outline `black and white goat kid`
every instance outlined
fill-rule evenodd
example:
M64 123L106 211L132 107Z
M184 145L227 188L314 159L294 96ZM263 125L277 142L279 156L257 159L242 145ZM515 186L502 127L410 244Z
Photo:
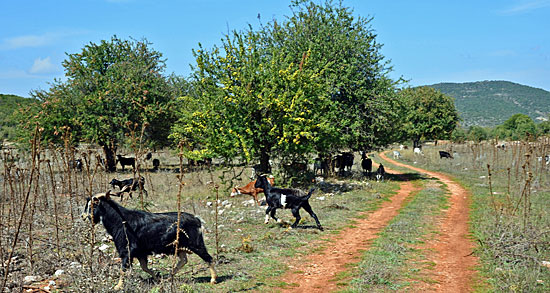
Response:
M102 223L106 230L113 238L114 243L122 262L121 275L118 283L113 289L118 290L123 288L125 271L130 267L134 258L138 259L142 269L153 277L157 277L147 266L147 256L153 254L174 254L177 246L178 264L172 269L172 274L176 274L181 267L187 263L187 254L194 253L208 263L211 275L211 283L215 283L217 277L212 256L208 253L204 243L200 219L192 214L180 212L179 234L175 225L178 220L178 212L153 213L137 210L126 209L110 198L110 191L106 192L87 199L86 205L82 217L86 220L91 220L93 224Z
M255 184L255 188L263 188L268 206L266 210L265 223L267 224L270 216L278 222L282 221L276 218L275 214L277 208L282 208L291 209L293 216L295 217L295 221L291 227L295 228L298 224L301 218L299 212L299 208L303 208L315 219L318 229L323 230L323 229L316 215L313 211L308 201L315 189L311 189L307 194L299 189L280 188L272 187L268 181L267 177L264 175L259 175Z
M379 166L376 172L376 180L378 181L382 180L383 182L384 178L385 174L386 174L384 166L381 164L379 164Z
M113 187L113 190L117 185L121 191L115 194L120 195L122 201L122 196L123 192L129 192L129 195L131 199L132 197L132 191L136 191L138 188L147 196L148 196L148 192L146 191L144 187L145 183L145 179L143 176L139 176L139 180L136 178L128 178L130 179L119 180L115 178L112 179L109 184Z

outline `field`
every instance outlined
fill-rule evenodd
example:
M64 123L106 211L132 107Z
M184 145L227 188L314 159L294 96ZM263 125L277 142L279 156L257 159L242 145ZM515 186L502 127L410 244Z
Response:
M289 272L297 259L320 252L333 244L328 240L363 218L389 200L399 188L400 180L392 175L381 183L363 177L356 159L353 175L342 178L328 178L323 181L304 185L301 189L317 188L310 202L326 231L319 231L311 217L302 210L302 221L297 229L288 229L288 225L275 223L263 224L265 206L256 206L248 195L229 197L231 187L250 182L250 168L243 166L207 168L188 170L174 151L166 150L152 154L162 162L160 172L150 172L151 161L142 161L140 175L145 177L148 197L135 191L132 198L125 197L123 206L156 212L182 210L198 215L206 222L205 243L215 259L219 277L217 285L210 285L206 264L192 254L188 264L174 278L168 273L175 260L172 256L149 257L150 266L163 277L155 282L135 263L125 285L126 291L157 292L202 292L277 291L294 286L283 281L282 275ZM76 292L86 291L109 292L118 280L120 264L115 248L101 225L95 227L79 218L86 198L113 188L108 183L113 178L123 179L133 177L133 171L105 173L95 160L96 150L81 148L75 152L62 149L36 150L32 152L14 149L4 150L1 163L0 242L1 273L6 291L43 288L49 284L49 291ZM426 146L422 157L404 149L399 161L414 166L450 174L471 192L470 225L476 248L473 252L480 260L474 288L481 291L545 291L550 289L550 268L546 267L550 257L550 218L548 204L550 187L549 168L544 159L550 146L545 140L535 144L518 143L499 150L492 144L475 144ZM404 204L398 213L348 270L340 273L336 282L343 291L381 291L410 289L422 282L429 283L432 279L431 264L425 260L427 252L420 247L438 234L437 224L448 207L446 184L410 173L409 180L419 189ZM74 157L84 157L84 170L80 172L67 166ZM286 222L292 222L293 218L288 210L279 210L277 214ZM437 150L450 150L455 159L440 159ZM378 155L373 155L376 162L383 162Z

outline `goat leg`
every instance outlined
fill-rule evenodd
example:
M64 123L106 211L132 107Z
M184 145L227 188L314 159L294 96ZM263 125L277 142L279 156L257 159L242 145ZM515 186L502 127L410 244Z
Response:
M209 268L211 275L211 279L210 283L212 284L216 284L217 275L216 271L214 267L214 263L212 260L209 264Z
M270 206L268 206L266 210L265 221L264 219L264 224L268 224L269 220L269 215L271 211L274 208Z
M270 214L273 219L276 220L277 223L279 223L282 221L275 216L276 211L276 207L273 207L271 210Z
M306 210L314 219L317 225L318 229L322 231L324 230L322 226L321 225L320 221L319 221L317 216L316 215L313 211L311 207L308 202L308 204L307 204L303 206L304 210Z
M173 276L174 275L186 264L188 260L187 257L187 253L184 251L178 251L177 256L179 257L179 261L178 262L172 271Z
M295 208L291 210L292 213L295 218L295 222L291 225L292 228L296 228L300 221L301 217L299 213L299 208Z
M139 257L138 260L143 271L147 272L149 274L155 279L157 278L157 275L151 270L148 267L147 257Z

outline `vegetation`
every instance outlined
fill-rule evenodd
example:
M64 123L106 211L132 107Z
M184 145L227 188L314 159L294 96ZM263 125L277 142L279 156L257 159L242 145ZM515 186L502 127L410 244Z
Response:
M125 206L154 211L183 210L199 215L206 223L205 242L216 259L221 281L215 288L207 284L203 264L191 255L189 269L172 278L165 274L173 264L171 258L153 258L152 265L164 274L158 284L144 281L137 270L129 274L126 291L270 291L284 286L279 277L291 268L287 265L298 257L328 245L326 236L352 224L358 213L374 209L399 187L394 177L382 182L370 181L359 172L357 160L350 178L328 179L323 183L307 181L307 188L318 187L312 203L328 233L309 228L312 219L305 215L300 229L284 230L285 224L260 225L266 210L248 203L249 198L228 198L228 190L236 183L249 183L243 174L251 164L259 161L262 170L268 171L274 158L278 163L305 162L314 154L328 157L337 152L374 150L402 140L445 139L471 143L448 146L455 159L440 160L436 149L426 148L423 156L414 156L411 149L402 151L403 159L423 167L451 173L472 190L472 236L478 241L483 273L494 291L548 291L550 283L550 272L540 264L550 259L548 215L545 208L549 197L548 166L543 163L550 144L539 137L550 132L550 122L535 124L529 115L516 110L495 128L463 123L470 128L457 128L461 98L430 87L396 89L400 82L387 77L392 68L383 55L369 18L356 17L341 2L292 1L293 14L280 22L273 20L259 28L229 32L219 45L206 50L200 44L194 53L197 62L190 78L164 74L165 62L147 41L122 40L114 36L108 41L89 44L63 61L67 81L54 81L50 89L31 94L38 101L18 110L17 117L26 125L24 137L30 144L29 149L9 149L0 158L0 181L4 183L0 204L0 256L2 260L3 290L20 291L25 276L36 273L50 280L58 268L68 272L55 278L60 290L106 291L120 273L114 248L101 230L76 219L86 196L108 189L108 183L116 174L115 154L123 150L139 153L142 148L159 148L153 155L161 164L159 172L143 172L150 197L128 198ZM413 195L360 261L347 290L356 291L407 289L412 281L424 277L423 253L414 246L428 240L447 203L447 191L443 185L414 174L407 174L421 190ZM9 116L18 97L1 96L2 129L9 138L15 125ZM470 91L492 97L483 101L495 104L500 114L507 112L491 99L500 93L480 88L502 82L483 82L471 87ZM493 138L531 141L535 144L516 143L507 152L484 142ZM197 159L214 158L212 168L197 170L183 159ZM80 173L71 167L70 160L81 156L85 168ZM101 152L107 161L106 172L101 172ZM293 219L287 211L280 211L282 219ZM532 106L542 108L542 104L533 101ZM278 176L276 185L283 184ZM248 163L244 167L235 161Z
M458 123L458 116L452 98L430 87L418 87L416 88L407 88L400 91L400 102L399 113L401 129L400 129L403 134L403 139L412 139L414 147L420 146L420 139L430 140L437 139L448 139Z
M8 95L0 94L0 142L3 140L11 141L15 141L16 137L16 130L18 123L16 116L16 111L22 108L37 104L35 100L21 97L14 95Z
M498 148L491 142L472 143L457 145L446 145L447 149L452 148L455 157L451 160L440 159L437 151L442 148L424 149L425 156L415 156L410 150L402 152L404 161L419 167L450 174L471 192L472 202L470 219L472 234L477 243L475 254L480 256L482 278L486 280L488 286L479 291L500 292L506 291L527 292L547 292L550 288L550 217L547 208L547 203L550 198L549 166L542 157L548 153L550 142L546 137L532 142L525 141L508 144L504 149Z
M310 229L316 224L308 214L304 215L298 229L287 230L286 223L279 224L272 221L267 225L263 224L265 209L256 205L247 194L231 198L220 178L227 169L211 169L174 174L174 169L182 159L169 149L154 154L162 163L160 172L143 172L149 194L145 200L145 209L155 212L175 211L179 197L182 203L182 210L200 216L205 222L205 241L210 254L214 256L219 276L218 284L210 285L205 263L195 255L189 255L189 263L172 279L168 273L177 260L172 257L151 257L149 267L159 273L161 280L154 283L136 262L125 283L125 292L234 292L247 290L262 291L276 290L282 284L278 279L288 269L288 263L297 257L327 245L323 238L348 226L359 213L374 209L391 195L398 183L370 184L364 181L342 181L330 179L318 187L310 201L326 230ZM117 282L120 271L116 250L101 226L94 227L79 218L87 197L106 189L111 178L130 174L103 172L93 159L102 149L78 148L78 152L92 159L85 161L82 173L67 167L65 149L42 149L33 154L43 160L36 160L31 171L26 162L33 162L31 154L9 150L8 157L0 156L0 179L7 184L7 200L0 200L0 259L12 261L5 262L0 277L8 276L4 291L20 291L25 276L42 276L29 286L44 288L50 280L56 281L50 291L72 292L82 290L98 292L110 291ZM135 191L133 198L126 197L122 205L129 208L144 209ZM283 221L292 223L294 218L289 210L280 210L277 214ZM237 183L241 185L248 183L248 177ZM53 274L58 270L64 270L57 277ZM13 160L18 153L21 160Z
M305 160L307 154L314 152L332 153L343 149L364 150L388 144L395 140L394 131L396 116L393 107L395 97L394 83L386 75L391 69L380 52L381 45L375 41L375 34L369 25L370 19L355 18L348 8L328 2L323 6L309 1L294 1L293 6L293 15L282 23L275 21L269 23L258 30L235 31L225 36L222 46L207 50L201 47L194 52L198 64L192 82L199 94L181 98L184 110L180 111L180 118L174 128L172 136L177 142L185 144L193 152L232 158L241 153L246 161L258 160L263 171L269 170L269 160L276 156L290 161Z
M522 114L515 114L508 119L504 123L493 128L474 125L469 127L468 129L460 128L455 129L451 136L452 141L457 142L463 142L467 140L475 142L480 142L493 139L498 140L516 141L521 140L533 140L537 138L546 137L550 134L550 122L546 121L536 124L529 116Z
M55 81L48 91L36 91L31 95L41 101L41 109L36 115L32 113L31 117L24 117L28 123L29 135L34 131L34 125L38 124L43 129L42 136L45 141L62 143L60 134L70 130L74 142L83 141L95 143L103 148L106 161L106 170L115 171L115 155L118 147L131 135L141 136L152 145L162 145L166 140L174 113L170 110L172 96L166 79L162 74L165 66L162 54L151 49L147 41L121 40L114 35L110 41L102 41L98 44L91 43L85 46L80 53L70 54L63 63L68 81Z
M524 114L537 121L542 118L547 119L550 112L550 92L540 89L505 81L483 81L479 82L457 83L440 83L429 86L441 91L445 94L455 98L455 103L464 127L475 125L486 127L494 127L503 123L507 118L519 113Z

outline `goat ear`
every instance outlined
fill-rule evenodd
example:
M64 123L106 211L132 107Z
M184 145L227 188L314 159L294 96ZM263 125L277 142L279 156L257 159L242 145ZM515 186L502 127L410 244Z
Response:
M99 202L101 196L100 195L96 195L92 197L91 200L93 203L94 204L100 203Z

